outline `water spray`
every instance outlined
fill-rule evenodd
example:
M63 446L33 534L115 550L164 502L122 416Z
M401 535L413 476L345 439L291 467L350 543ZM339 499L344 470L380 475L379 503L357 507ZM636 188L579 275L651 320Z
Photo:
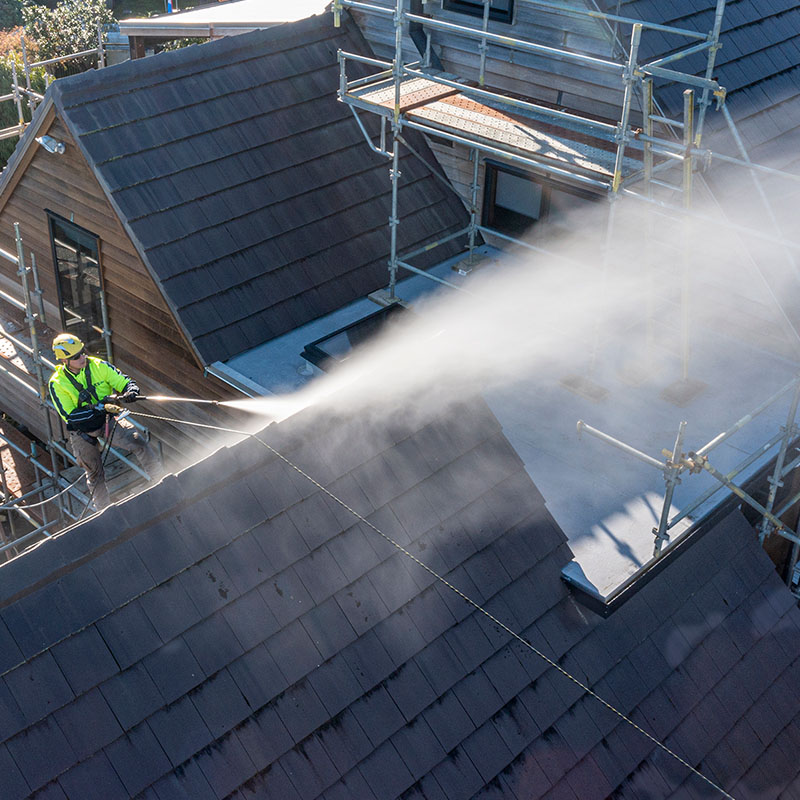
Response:
M286 402L276 398L248 398L240 400L221 400L155 395L137 395L137 401L149 401L163 403L171 402L214 405L220 407L226 407L259 415L277 418L277 409L285 406Z

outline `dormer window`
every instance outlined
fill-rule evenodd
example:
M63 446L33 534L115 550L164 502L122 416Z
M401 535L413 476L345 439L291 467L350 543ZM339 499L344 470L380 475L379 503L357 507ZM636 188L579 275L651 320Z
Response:
M567 215L583 204L596 202L602 196L584 189L533 175L521 169L487 160L483 210L483 224L492 229L511 236L522 236L536 223L545 223L550 231L566 224Z
M443 0L443 8L446 10L482 18L484 14L484 3L479 0ZM492 20L509 23L512 23L513 7L513 0L491 0L490 4L489 17Z

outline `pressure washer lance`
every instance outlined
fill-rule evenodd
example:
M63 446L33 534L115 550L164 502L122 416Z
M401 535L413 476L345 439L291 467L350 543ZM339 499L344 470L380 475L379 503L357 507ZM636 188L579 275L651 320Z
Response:
M205 399L164 396L151 396L137 395L136 400L138 401L168 402L184 402L198 404L207 404L220 405L221 401Z
M119 400L121 395L112 395L97 404L96 408L109 414L117 416L118 420L130 415L130 409L124 408L115 402L108 402ZM220 401L204 399L172 397L168 396L152 396L136 395L136 401L175 402L187 402L220 405Z

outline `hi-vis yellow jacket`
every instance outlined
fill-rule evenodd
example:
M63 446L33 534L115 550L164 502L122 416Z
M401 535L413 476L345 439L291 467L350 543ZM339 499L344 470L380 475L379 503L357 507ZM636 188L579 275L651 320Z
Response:
M95 431L105 423L105 413L93 407L107 396L116 393L121 393L131 388L137 388L130 378L108 362L92 356L88 356L86 366L77 374L71 373L64 364L59 364L48 381L49 396L58 413L67 423L67 430Z

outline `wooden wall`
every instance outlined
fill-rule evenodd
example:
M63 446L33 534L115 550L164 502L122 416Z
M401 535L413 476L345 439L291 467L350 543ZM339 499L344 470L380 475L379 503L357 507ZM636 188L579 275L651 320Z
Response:
M621 78L613 73L490 44L487 55L486 88L539 100L588 115L616 119L620 114L623 87ZM546 12L523 2L516 2L512 24L489 21L489 31L552 47L571 49L611 61L613 47L611 31L603 21ZM478 81L480 63L477 40L449 32L432 31L432 43L445 71L464 79ZM443 171L468 208L471 194L472 166L469 148L432 139L429 143ZM394 30L391 18L361 11L352 11L353 17L379 58L394 58ZM444 10L441 0L429 0L424 6L424 13L437 19L477 29L483 25L480 18ZM479 219L482 210L485 169L481 155L478 201ZM407 35L404 40L404 61L413 60L418 52ZM375 0L376 4L393 7L393 0ZM583 0L572 0L572 4L585 8Z
M204 378L202 370L164 300L68 130L52 111L41 129L67 145L63 155L51 154L32 142L0 201L0 248L16 254L13 223L19 222L27 261L34 252L46 302L52 311L57 305L56 280L45 208L98 235L115 365L138 381L144 394L161 394L218 399L234 396L233 390L214 379ZM21 399L18 387L0 377L0 407L39 436L46 439L45 418L40 408L34 411L36 397ZM151 421L148 426L170 452L185 450L191 443L209 440L209 434L198 428ZM221 421L219 414L209 415L204 406L180 405L181 415L199 422L229 425L230 416ZM0 258L0 278L6 286L18 282L13 264ZM59 317L50 313L47 321L52 329L60 327ZM164 407L151 404L147 411L163 415ZM42 350L50 343L42 342Z
M621 78L614 73L590 68L584 65L489 45L487 56L486 85L497 90L535 98L587 113L612 118L617 118L622 89ZM518 0L515 4L513 24L489 21L490 32L549 46L577 51L610 60L613 48L611 32L602 20L549 13ZM478 40L455 33L432 30L432 45L446 71L465 79L477 80L479 75ZM378 57L390 59L394 56L394 29L391 17L353 10L353 17ZM483 25L480 18L444 10L441 0L429 0L424 6L425 14L441 20L478 29ZM407 35L403 43L408 60L413 60L416 49ZM374 4L394 7L394 0L374 0ZM574 5L585 8L583 0L572 0Z

